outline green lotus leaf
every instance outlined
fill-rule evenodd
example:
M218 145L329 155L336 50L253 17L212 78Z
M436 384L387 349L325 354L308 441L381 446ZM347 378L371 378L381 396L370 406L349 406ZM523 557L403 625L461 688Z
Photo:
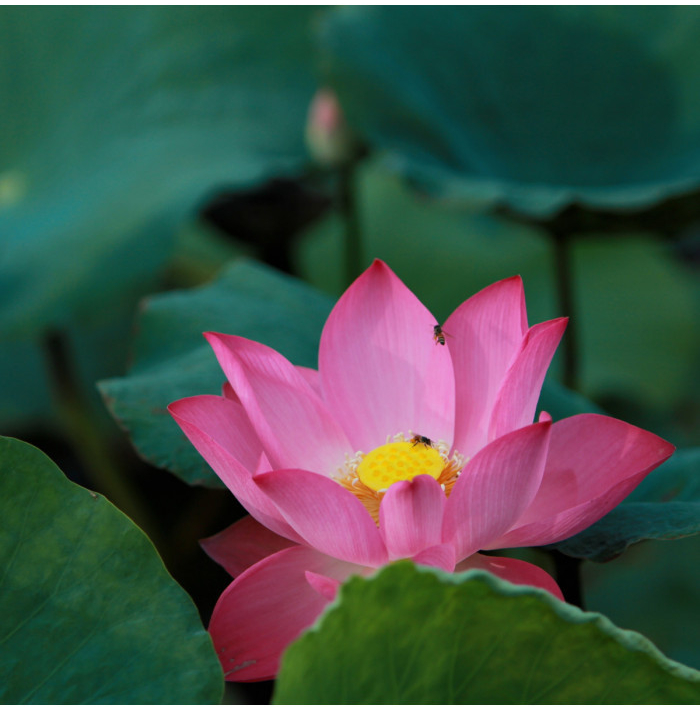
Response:
M125 294L143 294L170 252L173 232L182 218L215 189L249 185L272 175L298 170L305 157L303 131L307 108L315 88L310 24L320 11L317 7L78 7L13 7L0 9L0 131L0 252L4 272L0 287L0 333L5 337L27 337L50 326L62 326L74 313L88 319L100 319L102 307Z
M606 617L562 603L542 590L515 586L478 570L452 576L434 569L415 567L409 562L401 562L382 569L371 579L351 578L341 589L338 597L314 626L289 647L283 658L274 697L275 703L288 704L602 704L697 703L700 699L700 673L666 658L644 636L615 627Z
M386 152L391 167L419 186L449 202L462 201L483 205L505 204L515 211L543 218L574 202L597 208L643 208L700 186L700 102L696 89L700 76L700 45L694 40L700 27L700 10L695 7L431 7L359 7L338 8L329 16L323 34L327 79L337 93L349 120L374 146Z
M0 601L3 611L0 621L0 701L5 704L132 704L217 703L223 694L223 675L210 639L191 600L168 574L152 545L143 532L106 499L69 481L51 460L33 446L14 439L0 438L0 498L2 507L0 529Z

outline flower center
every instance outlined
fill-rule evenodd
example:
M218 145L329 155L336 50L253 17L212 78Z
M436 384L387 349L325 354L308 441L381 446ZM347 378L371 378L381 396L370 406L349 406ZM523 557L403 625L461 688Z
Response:
M364 456L357 468L357 475L360 481L372 490L383 493L393 483L405 480L411 480L418 475L425 474L430 476L437 480L440 476L445 466L445 462L438 451L434 449L427 441L416 440L412 442L404 441L391 442L374 449Z
M427 474L439 483L448 498L466 462L465 458L455 451L449 456L449 445L443 441L434 442L423 436L410 434L408 441L401 433L387 439L387 443L374 449L368 453L358 452L351 457L347 455L346 464L339 468L335 480L356 496L363 504L377 524L379 524L379 509L383 496L392 484L404 480L410 481L418 475Z

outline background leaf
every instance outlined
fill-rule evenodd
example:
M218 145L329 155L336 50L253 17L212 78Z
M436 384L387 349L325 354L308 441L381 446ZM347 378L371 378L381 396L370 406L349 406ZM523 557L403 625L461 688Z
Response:
M76 358L76 377L85 383L85 394L95 400L94 381L123 371L127 333L139 298L162 287L165 267L174 250L173 238L182 221L218 190L244 188L274 175L296 173L307 160L303 137L307 109L316 85L311 27L321 9L314 7L81 7L0 7L0 132L0 347L3 364L0 376L0 424L19 434L32 425L56 425L47 386L42 339L49 330L69 331Z
M204 331L215 331L247 337L264 343L282 353L295 364L316 367L320 332L332 306L329 298L296 280L253 262L239 261L223 271L216 281L202 288L166 294L149 299L144 306L135 345L134 364L127 376L101 382L99 386L112 413L129 432L135 447L144 458L157 466L166 468L188 482L219 487L223 485L183 434L166 409L168 404L180 398L200 394L220 394L225 377L211 349L202 336Z
M1 604L3 611L0 621L0 701L7 703L73 704L214 703L220 700L223 689L222 673L211 642L188 595L169 576L148 539L132 522L102 497L71 483L41 451L16 439L0 438L0 498L2 502L0 533Z
M621 630L599 614L590 614L556 600L544 591L514 586L479 571L455 576L401 562L380 570L372 579L353 578L343 586L338 600L328 608L316 625L288 648L284 656L274 698L276 703L389 703L394 704L509 703L696 703L700 698L700 673L665 658L648 640L633 632Z
M482 204L503 204L530 215L547 216L574 202L596 207L639 208L696 188L700 182L700 103L694 88L700 78L700 50L694 38L700 25L699 9L684 7L384 7L341 7L328 16L323 35L327 75L351 123L375 146L388 152L389 166L442 198Z

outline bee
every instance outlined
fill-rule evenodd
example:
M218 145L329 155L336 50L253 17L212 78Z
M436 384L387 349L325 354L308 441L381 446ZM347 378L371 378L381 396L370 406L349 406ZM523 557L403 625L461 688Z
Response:
M436 324L433 328L433 339L435 340L436 344L445 345L445 337L446 333L444 333L440 324Z
M420 443L428 447L433 447L432 440L427 437L418 435L414 435L411 440L412 445L414 446Z

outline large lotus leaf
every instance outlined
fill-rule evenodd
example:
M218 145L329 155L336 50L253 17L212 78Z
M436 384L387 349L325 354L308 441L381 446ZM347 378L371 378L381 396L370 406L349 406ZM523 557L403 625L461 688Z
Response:
M668 415L671 408L690 396L688 382L695 376L700 348L700 334L698 330L698 282L659 242L644 234L629 234L613 237L593 233L572 243L577 312L560 313L554 300L553 257L549 241L542 233L505 220L456 210L447 210L420 198L372 163L358 173L358 190L364 254L384 259L440 320L444 320L464 299L493 282L519 273L523 277L530 324L562 315L571 315L578 329L581 361L581 389L590 399L613 395L630 400L637 409L646 405ZM310 282L332 293L343 292L342 270L333 266L342 263L342 226L338 220L328 218L307 233L298 246L299 267Z
M319 8L271 7L78 7L3 8L0 12L0 97L2 101L0 159L0 256L3 274L0 290L0 333L16 337L65 322L71 312L99 319L100 307L125 291L138 290L168 254L172 232L182 216L211 191L224 185L243 186L280 172L296 169L304 157L303 130L306 110L315 86L309 25Z
M607 561L619 555L630 545L640 541L654 539L676 539L700 532L700 449L676 451L673 457L650 474L633 492L628 498L595 524L576 535L553 546L571 556L602 562Z
M223 677L213 646L188 595L172 580L147 537L105 498L71 483L41 451L16 439L0 438L0 498L2 507L0 529L0 604L3 610L0 619L0 701L7 704L33 703L48 704L126 704L217 703L223 694Z
M127 376L101 382L99 386L112 413L129 433L138 452L151 463L166 468L190 483L220 486L219 480L185 437L166 410L168 404L180 398L200 394L220 394L225 377L211 349L202 336L202 332L215 331L242 336L268 344L298 365L316 367L319 340L322 327L332 307L332 301L326 296L296 280L253 262L238 261L224 271L215 282L200 288L160 295L147 300L143 308L135 343L134 364Z
M465 200L483 204L505 203L517 211L545 217L563 206L576 202L596 207L623 208L643 207L674 194L694 190L700 183L700 101L696 90L700 77L700 46L695 39L700 28L700 9L684 7L343 7L330 15L323 34L328 80L337 92L350 122L376 146L386 150L393 168L448 201Z
M284 655L274 697L275 703L354 704L452 704L695 703L700 700L700 673L666 658L644 636L617 628L600 614L585 613L539 590L515 586L480 571L454 575L401 562L382 570L371 579L353 578L343 586L338 597L317 623L289 648Z

